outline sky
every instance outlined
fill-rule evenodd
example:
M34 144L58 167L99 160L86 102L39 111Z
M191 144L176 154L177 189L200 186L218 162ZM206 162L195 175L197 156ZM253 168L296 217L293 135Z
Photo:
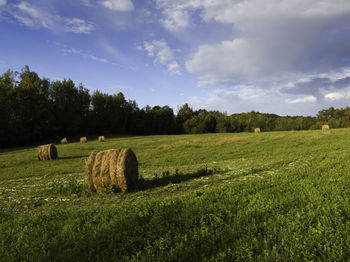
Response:
M254 111L284 115L316 115L318 111L332 106L337 108L350 106L350 0L110 0L0 0L0 74L10 69L20 71L26 64L41 77L60 80L70 78L77 84L81 83L92 92L96 90L110 94L122 92L127 99L136 100L139 107L161 105L168 105L176 111L182 104L187 103L195 109L218 110L229 114Z

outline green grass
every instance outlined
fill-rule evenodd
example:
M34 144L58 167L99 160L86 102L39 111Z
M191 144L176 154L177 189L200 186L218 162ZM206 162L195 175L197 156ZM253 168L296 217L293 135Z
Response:
M303 260L318 260L341 261L350 259L350 129L336 129L329 135L324 135L321 131L277 132L263 133L217 134L107 138L105 143L89 140L87 144L73 143L66 145L57 145L59 159L54 161L35 161L35 147L0 151L0 261L230 261L265 260L270 261ZM141 178L136 190L123 195L110 188L95 194L88 192L84 174L84 165L91 151L122 147L132 147L138 159Z

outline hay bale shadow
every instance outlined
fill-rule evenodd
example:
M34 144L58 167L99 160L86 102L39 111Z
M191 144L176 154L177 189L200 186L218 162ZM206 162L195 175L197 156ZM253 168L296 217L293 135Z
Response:
M158 187L162 187L171 184L179 184L179 183L198 178L212 176L215 172L216 174L220 172L220 170L214 169L209 169L206 167L191 173L184 173L178 172L178 170L175 171L175 174L171 175L169 171L163 172L161 177L159 177L156 173L153 179L145 179L141 177L140 177L136 186L133 190L140 191L141 191Z

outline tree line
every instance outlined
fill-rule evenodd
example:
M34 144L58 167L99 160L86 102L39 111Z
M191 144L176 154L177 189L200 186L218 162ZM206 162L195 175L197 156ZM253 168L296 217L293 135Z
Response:
M173 109L168 106L147 106L140 109L135 100L127 100L121 92L112 95L103 93L97 90L90 94L89 90L81 84L77 85L69 79L51 81L45 77L41 78L26 65L20 72L9 70L0 76L0 147L8 147L32 144L48 140L57 140L63 137L84 136L91 134L106 134L110 133L143 135L158 134L190 134L224 132L238 132L251 131L257 126L263 131L304 130L320 128L322 124L329 124L332 128L345 127L350 127L350 108L338 109L330 108L319 111L316 117L306 116L279 116L275 114L260 113L253 111L246 113L228 115L219 111L195 110L187 104L181 105L176 115Z

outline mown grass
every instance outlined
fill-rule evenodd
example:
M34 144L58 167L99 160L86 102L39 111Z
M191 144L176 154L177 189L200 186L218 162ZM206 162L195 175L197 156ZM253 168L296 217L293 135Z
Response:
M60 159L53 161L35 161L35 148L14 149L0 152L0 260L5 261L233 261L265 260L270 261L301 260L319 260L342 261L350 258L350 151L350 129L336 129L326 136L320 131L281 132L261 133L219 134L107 138L105 143L90 141L86 144L74 143L57 146ZM96 149L132 147L139 161L140 180L136 189L123 195L110 188L96 194L88 192L84 175L84 165L90 152Z

